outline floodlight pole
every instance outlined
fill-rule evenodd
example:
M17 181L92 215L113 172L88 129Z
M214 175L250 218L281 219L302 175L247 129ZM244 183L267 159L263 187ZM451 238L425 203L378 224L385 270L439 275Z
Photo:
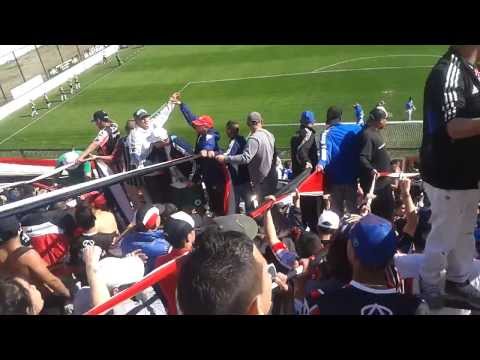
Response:
M62 63L63 64L65 62L62 55L60 50L59 45L56 45L56 47L60 56Z
M38 48L38 46L36 45L34 46L37 53L37 55L44 71L46 76L46 79L49 79L49 75L46 69L40 54Z
M18 68L23 80L23 82L26 82L26 79L23 73L20 65L14 51L12 51L12 53L16 62Z

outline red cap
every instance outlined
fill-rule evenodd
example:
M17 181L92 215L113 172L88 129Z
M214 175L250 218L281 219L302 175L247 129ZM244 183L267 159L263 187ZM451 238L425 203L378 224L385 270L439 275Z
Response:
M212 118L210 116L206 115L201 115L203 116L200 116L191 123L195 126L201 126L209 128L213 128L214 126L214 122Z

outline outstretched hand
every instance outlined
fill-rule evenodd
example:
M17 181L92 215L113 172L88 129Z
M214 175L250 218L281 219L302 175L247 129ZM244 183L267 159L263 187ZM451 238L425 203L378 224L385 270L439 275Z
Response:
M176 92L172 94L169 100L171 102L175 104L181 105L181 99L180 101L181 95L181 93L180 92Z

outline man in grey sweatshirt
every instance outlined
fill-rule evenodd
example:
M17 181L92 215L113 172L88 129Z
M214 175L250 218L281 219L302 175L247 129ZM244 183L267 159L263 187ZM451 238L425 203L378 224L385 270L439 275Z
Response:
M254 193L256 194L258 203L262 203L264 196L275 194L276 190L278 178L275 170L274 161L276 157L275 144L275 138L270 132L263 128L263 120L261 114L257 112L251 112L247 118L247 125L251 131L242 154L232 156L224 155L216 155L217 161L232 164L247 164Z

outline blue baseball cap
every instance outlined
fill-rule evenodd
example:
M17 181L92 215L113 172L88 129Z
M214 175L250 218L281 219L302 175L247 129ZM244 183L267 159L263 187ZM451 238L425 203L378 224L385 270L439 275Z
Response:
M387 265L394 255L397 247L397 240L394 229L389 221L375 215L369 214L361 219L352 229L349 237L356 255L362 264L366 266L379 267Z
M313 124L315 121L315 116L313 112L311 111L305 111L301 113L300 123L305 124Z

